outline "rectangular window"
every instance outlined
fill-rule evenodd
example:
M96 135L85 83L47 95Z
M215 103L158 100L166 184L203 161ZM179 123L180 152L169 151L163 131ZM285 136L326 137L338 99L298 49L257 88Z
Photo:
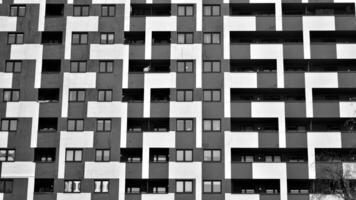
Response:
M193 33L177 33L177 43L180 44L192 44L193 42Z
M193 101L193 90L177 90L176 95L176 101Z
M87 44L88 42L88 33L80 33L76 32L78 33L72 33L72 44Z
M56 148L35 148L34 155L34 161L37 162L54 162L56 157Z
M220 72L221 70L221 62L219 61L204 61L203 64L203 72L209 73Z
M204 150L204 161L207 162L220 162L221 160L221 150Z
M69 162L81 162L82 160L82 153L83 153L81 149L67 149L66 152L66 161Z
M220 102L221 100L221 93L220 95L221 91L219 90L203 90L203 100L206 102Z
M10 12L9 16L11 16L24 17L26 14L26 6L24 5L11 5L10 8Z
M97 193L108 193L109 191L109 180L94 180L94 192Z
M0 149L0 162L14 162L15 160L15 150L11 149Z
M115 15L115 6L113 5L102 5L101 10L101 16L104 17L114 17Z
M112 101L112 90L98 90L98 101Z
M0 193L12 193L13 191L13 181L11 180L0 180Z
M193 61L177 61L177 72L193 72L194 65Z
M220 6L218 5L204 5L204 9L203 12L204 16L220 16Z
M44 44L54 45L55 44L62 44L63 33L60 31L44 31L43 33L42 31L41 38L41 43Z
M204 33L203 36L204 38L203 43L206 44L220 44L220 33Z
M85 101L85 90L69 90L69 101L72 102L81 102Z
M111 119L98 119L97 122L97 131L103 132L107 132L111 131Z
M71 61L70 64L70 72L86 72L87 70L87 62L85 61Z
M7 43L10 44L23 44L24 42L24 33L8 33Z
M95 153L95 161L98 162L106 162L110 161L110 150L108 149L98 149L100 150L96 150Z
M177 119L176 123L177 127L176 125L176 131L193 131L193 119Z
M114 33L101 33L100 36L100 43L103 44L113 44L114 42Z
M193 161L193 151L191 150L176 150L176 161L179 162L189 162Z
M42 73L59 73L61 70L61 60L57 59L45 59L43 60L42 61Z
M20 97L20 90L16 89L10 89L8 90L4 90L3 93L3 100L4 102L19 101Z
M221 193L221 181L211 180L207 181L203 181L203 192L206 193Z
M80 193L81 191L81 181L79 180L65 180L64 183L64 192L67 193Z
M1 131L7 131L12 132L17 131L17 125L18 123L16 119L4 119L2 120L1 121Z
M89 16L89 6L87 5L74 5L73 8L73 16Z
M67 122L67 131L84 131L84 120L82 119L68 119Z
M176 183L176 193L192 193L193 191L193 181L191 180L177 180Z
M114 62L112 61L99 61L99 72L102 73L112 73L113 71Z
M6 61L5 72L20 73L21 71L22 65L22 61L16 61L12 60L10 61Z
M203 122L203 131L221 131L221 123L220 119L204 119Z
M194 6L192 5L178 5L178 16L193 16L194 14Z
M63 16L64 12L64 4L46 4L45 15L47 17L58 17Z

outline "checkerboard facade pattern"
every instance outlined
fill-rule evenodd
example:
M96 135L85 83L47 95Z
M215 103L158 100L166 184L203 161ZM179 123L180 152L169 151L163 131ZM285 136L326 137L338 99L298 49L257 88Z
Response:
M356 109L356 36L355 0L0 0L0 121L0 200L159 200L214 200L218 199L233 200L303 200L312 199L324 191L333 191L322 169L332 166L341 170L351 181L356 178L356 157L353 152L356 145L355 125ZM327 194L324 198L337 199L334 194Z

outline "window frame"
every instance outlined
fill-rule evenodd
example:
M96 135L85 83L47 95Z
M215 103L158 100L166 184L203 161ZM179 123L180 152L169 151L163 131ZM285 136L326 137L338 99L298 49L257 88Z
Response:
M87 32L72 32L71 43L73 45L87 45L88 43L89 37L89 33ZM78 42L75 42L74 38L77 34L78 38ZM84 35L86 37L86 41L84 42L81 41L84 39Z
M176 180L175 185L175 193L182 194L190 194L194 193L194 180L186 179L182 179L184 180ZM188 182L192 183L191 184L191 191L187 191L186 188L187 181ZM179 182L182 182L182 191L178 191L178 187L177 187Z
M101 32L100 35L100 44L114 44L115 42L115 32ZM109 36L112 36L112 40L109 40ZM105 36L105 40L103 40L103 38L101 37Z
M64 180L64 189L64 193L81 193L82 191L82 181L77 179L75 180ZM71 191L66 191L65 189L66 189L65 185L66 187L66 182L71 182L72 186L71 184ZM79 182L79 191L74 191L75 183L75 182Z
M221 61L219 60L204 60L203 63L203 73L220 73L221 71ZM217 63L219 64L219 70L217 71L214 70L214 64L218 64ZM206 64L210 64L210 70L206 70Z
M76 163L83 162L83 149L77 148L68 148L67 150L66 148L65 155L65 162L72 162ZM73 160L68 160L67 156L67 152L70 152L68 151L72 151L73 155ZM76 160L76 152L81 152L81 158L80 160Z
M110 162L111 158L111 150L109 149L96 149L95 152L95 162ZM107 152L109 153L108 159L106 160L104 156L106 151ZM100 152L101 159L98 158L97 155L98 152Z
M179 102L190 102L194 101L194 94L193 89L177 89L176 92L176 101ZM182 92L183 94L183 99L179 99L178 97L180 96L177 94ZM187 93L191 92L189 93L191 93L191 99L187 99Z
M221 16L221 7L220 5L212 4L206 4L204 5L203 6L203 16L208 17L216 17ZM218 7L219 9L219 13L217 14L218 15L214 14L214 7ZM208 14L204 11L207 11L204 9L209 8L210 12L209 10L210 14Z
M217 119L203 119L203 129L202 127L203 132L221 132L221 119L215 118ZM219 124L219 130L214 130L214 122L218 122ZM205 122L210 122L210 128L208 129L204 129L206 128L205 126Z
M99 118L101 119L97 119L96 122L96 131L99 132L111 132L112 130L112 120L110 119L105 118L105 119L103 118ZM99 129L99 122L101 122L102 120L102 130ZM106 122L109 122L109 129L107 129L106 124Z
M115 17L116 15L116 6L114 5L101 5L101 9L100 12L101 10L100 16L103 17ZM103 12L104 7L105 8L107 9L107 13L105 15L104 13L106 12ZM109 12L112 11L113 11L113 13ZM113 8L113 10L109 10L111 9Z
M192 32L178 32L177 35L177 44L193 44L194 42L194 33ZM181 42L180 43L179 39L180 36L183 36L183 40L185 41ZM191 41L186 41L189 39L188 36L191 36Z
M0 188L0 192L6 194L13 193L13 180L7 179L0 179L0 182L4 182L2 183L3 187L4 188ZM8 187L7 188L8 184L12 185L11 186L10 188L11 188L9 192L7 191Z
M73 16L79 17L80 16L89 16L90 14L90 6L88 5L73 5ZM76 15L76 9L78 9L79 7L79 15ZM84 12L86 11L82 9L87 8L87 13Z
M221 44L221 33L219 32L204 32L203 35L203 44L208 45L214 45ZM219 40L218 42L214 42L214 35L218 35L219 36ZM208 42L205 40L206 36L209 36L210 40L209 38L210 41Z
M177 16L180 17L191 17L195 16L195 13L194 4L181 4L177 5ZM192 14L187 14L188 10L186 9L191 8L192 10ZM183 9L184 11L184 13L182 14L180 14L180 9Z
M220 180L203 180L203 193L208 194L218 194L222 193L222 181ZM214 191L214 183L217 183L215 182L219 182L220 188L219 186L219 191L217 192L218 191ZM210 183L210 192L205 191L205 183Z
M99 89L97 93L97 101L100 102L112 102L113 100L113 90L111 89ZM103 93L103 99L100 99L101 94L99 93ZM110 97L109 99L107 95L108 95L109 93Z
M109 193L110 187L110 180L108 179L95 179L94 182L94 186L93 193L98 193L96 194L101 193ZM100 184L100 191L95 191L96 187L96 182L99 182ZM103 182L107 182L107 191L104 192L103 189L104 187Z
M20 60L6 60L5 63L5 72L8 73L21 73L22 69L22 61ZM19 64L19 66L17 66L15 65ZM7 68L11 68L11 70L10 70ZM12 64L11 65L11 66L8 65ZM18 67L20 68L17 68Z
M85 102L86 98L86 90L84 89L71 89L69 90L68 101L71 102ZM77 97L79 97L79 93L82 92L83 92L84 96L83 95L83 100L82 100ZM75 93L75 99L73 100L71 100L71 92Z
M83 73L87 72L87 61L85 60L74 60L70 61L70 72L73 73ZM74 64L77 65L75 70L74 68ZM83 66L84 68L82 69ZM84 66L83 65L84 63Z
M177 119L176 120L176 132L193 132L194 130L194 119L190 118L179 118ZM184 129L183 130L179 130L178 127L178 121L183 121L183 125ZM187 127L187 121L191 121L192 126L192 130L189 130L185 127Z
M6 152L5 155L5 160L0 160L0 162L15 162L16 160L16 149L6 148L0 148L0 151L4 151ZM10 151L13 151L13 157L12 157L13 159L11 160L9 159Z
M77 132L84 131L85 128L84 119L67 119L67 131L73 132ZM70 122L74 122L74 127L73 129L69 129L69 123L72 123ZM81 122L82 128L78 127L78 123Z
M221 102L221 90L219 89L204 89L203 92L203 102ZM214 100L214 92L219 92L219 100ZM210 100L205 99L205 93L208 92L209 92Z
M24 44L24 33L22 32L8 32L7 37L7 43L8 45L15 44ZM14 41L10 41L10 36L13 35L14 37ZM22 35L22 40L19 41L19 36Z
M18 119L10 118L3 118L5 119L1 119L0 130L1 131L13 132L17 132L18 130ZM9 124L7 126L9 127L6 129L5 128L4 130L3 123L6 122ZM10 124L15 123L15 130L11 128L13 126Z
M114 61L112 60L102 60L100 61L99 62L99 73L113 73L114 71ZM109 66L110 68L109 64L113 65L111 67L111 71L108 69L110 69ZM103 71L101 70L102 68L103 66L105 70Z
M176 68L177 73L194 73L195 64L193 60L177 60L177 70ZM187 70L187 63L192 64L191 71L189 70ZM183 64L183 70L180 70L180 64Z
M3 102L16 102L20 101L20 90L18 89L4 89L3 92ZM5 99L7 91L8 93L9 91L9 99ZM14 99L15 96L14 95L14 93L18 93L17 96L17 98L18 99Z
M222 161L222 153L221 149L204 149L203 152L203 162L209 163L214 162L212 163L217 163ZM219 152L219 160L214 160L214 152ZM209 152L209 157L210 155L209 159L205 159L205 153L208 152Z
M177 149L176 152L176 162L193 162L194 158L193 151L193 149ZM182 160L178 160L178 153L181 152L183 153L183 158ZM187 155L186 154L187 152L191 152L191 160L187 160L187 157L186 159Z
M17 5L12 4L11 6L10 4L10 9L9 16L16 17L25 17L26 15L26 5L22 5L18 4L20 5L15 4ZM24 9L24 13L21 13L20 10L21 8ZM15 9L15 14L12 13L13 10L11 9Z

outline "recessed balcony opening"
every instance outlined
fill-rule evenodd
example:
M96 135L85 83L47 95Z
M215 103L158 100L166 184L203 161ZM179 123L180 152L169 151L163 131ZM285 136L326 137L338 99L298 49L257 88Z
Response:
M269 163L274 162L278 163L283 162L294 162L292 163L301 162L307 162L308 160L307 149L275 149L271 148L267 149L259 148L261 149L252 149L234 148L232 149L231 150L231 161L234 162L239 163L262 162L267 162Z
M171 14L171 5L169 4L162 4L157 3L153 4L131 4L131 16L170 16Z
M165 73L170 72L170 60L130 60L129 63L129 72L137 73L146 72L153 72L155 73L160 72Z
M56 148L35 148L35 156L34 158L35 162L54 162L56 158Z
M339 89L333 88L328 88L330 89L324 88L313 88L313 100L316 101L356 101L356 89L352 88L337 88Z
M46 4L46 14L45 12L46 17L56 17L63 16L64 12L64 4Z
M42 60L42 73L59 73L61 70L61 60L53 59L45 59L47 60Z
M307 180L287 180L288 192L290 194L309 194L311 190L311 181Z
M136 194L147 193L168 193L168 187L169 183L167 179L126 179L126 193Z
M276 60L267 60L263 59L255 60L248 60L240 59L236 60L232 59L230 61L230 72L276 72L277 64L276 65Z
M274 132L278 131L278 119L276 118L231 118L231 131L242 131L261 132Z
M233 102L246 101L304 101L305 99L305 90L303 89L231 89L231 101Z
M35 179L35 185L34 192L39 193L49 193L53 192L54 188L54 179Z
M285 71L303 72L307 71L316 72L325 72L330 71L334 72L338 71L345 72L356 71L356 60L354 59L312 59L308 60L304 59L301 60L297 59L288 59L284 60L284 65Z
M318 162L355 162L356 160L356 151L355 149L347 148L338 149L322 148L318 148L316 149L315 150L315 160Z
M62 32L58 31L44 31L46 32L42 32L42 38L41 43L44 44L62 44L62 40L63 36Z
M170 99L170 89L151 89L151 102L168 102Z
M278 32L272 31L231 31L230 34L230 44L248 43L303 43L303 32L301 31L276 31Z
M171 43L171 32L152 32L152 43L155 45L166 45Z
M124 148L120 149L121 156L120 154L120 160L121 162L136 163L142 162L142 148Z
M58 123L58 119L56 118L39 118L39 124L38 126L39 132L55 132L57 131Z
M255 180L251 180L241 179L237 180L232 178L231 183L231 193L236 194L279 194L280 189L280 185L279 180L271 180L267 179Z
M145 32L124 32L124 43L126 44L137 45L141 45L145 43Z
M59 88L39 88L38 91L38 101L42 103L49 102L58 102L59 100L59 95L60 91Z
M167 179L151 179L149 180L148 181L148 193L168 193L168 187L169 183Z
M168 162L169 158L169 149L167 148L151 148L150 151L150 162L160 163L163 162L163 163Z
M313 119L308 118L304 119L296 118L286 118L286 128L288 132L304 132L308 131L323 132L352 132L356 131L356 122L354 119L350 118L311 118Z
M143 102L144 90L145 89L123 89L122 97L122 101L127 102Z
M127 126L129 132L165 132L169 131L169 118L128 118Z
M310 34L310 40L313 44L313 42L318 43L355 43L356 41L355 35L356 33L355 31L311 31Z
M275 13L275 4L269 3L255 3L257 4L249 3L230 3L230 15L233 16L243 15L260 16L273 16Z
M355 13L355 7L353 3L301 3L283 3L282 6L282 11L283 15L354 15Z

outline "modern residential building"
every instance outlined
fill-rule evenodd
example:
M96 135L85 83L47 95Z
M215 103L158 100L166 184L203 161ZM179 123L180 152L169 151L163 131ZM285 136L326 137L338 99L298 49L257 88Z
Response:
M345 192L345 183L350 187L350 191L356 191L356 150L356 25L355 0L0 0L0 200L283 200L338 199L337 194Z

